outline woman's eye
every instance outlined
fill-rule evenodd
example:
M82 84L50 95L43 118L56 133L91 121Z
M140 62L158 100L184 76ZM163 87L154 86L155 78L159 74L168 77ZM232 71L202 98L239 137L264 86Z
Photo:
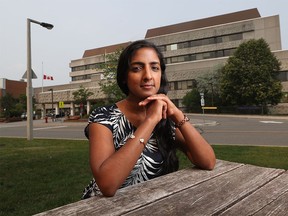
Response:
M154 71L159 71L161 69L157 66L153 66L150 68Z
M141 66L134 66L130 69L134 72L137 72L142 70L144 68Z

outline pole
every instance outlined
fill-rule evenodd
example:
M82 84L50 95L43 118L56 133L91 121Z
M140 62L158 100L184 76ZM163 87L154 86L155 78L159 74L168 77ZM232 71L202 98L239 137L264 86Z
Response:
M31 53L31 22L34 23L38 24L50 30L51 29L53 28L53 25L48 23L40 22L27 18L27 85L26 89L27 105L27 140L29 140L29 141L33 139L33 101L32 103L33 98L32 97L33 95L32 90L33 92L32 85L32 71L31 64L32 66Z
M26 88L27 94L27 140L29 140L29 141L33 139L33 113L32 94L32 78L31 59L31 41L30 26L30 21L31 20L27 19L27 90Z
M48 90L52 91L51 92L51 96L52 108L52 122L54 122L54 107L53 94L53 89L52 88Z
M214 107L214 94L213 83L211 83L212 95L212 107Z
M54 116L54 107L53 94L53 89L51 89L52 99L52 112Z
M43 69L43 61L42 64L42 94L43 92L43 82L44 78Z

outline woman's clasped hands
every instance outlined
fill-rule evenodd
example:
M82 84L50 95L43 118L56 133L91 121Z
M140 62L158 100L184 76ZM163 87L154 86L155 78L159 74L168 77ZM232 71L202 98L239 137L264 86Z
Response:
M174 104L165 94L156 94L148 97L139 103L139 107L140 106L146 107L146 118L157 116L159 121L162 119L171 118L171 120L175 122L176 120L176 114L178 113L182 113Z

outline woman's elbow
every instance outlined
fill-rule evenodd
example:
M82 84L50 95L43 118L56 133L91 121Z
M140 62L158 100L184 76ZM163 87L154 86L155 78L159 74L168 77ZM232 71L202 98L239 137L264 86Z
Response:
M203 165L203 169L208 170L213 170L216 164L216 158L214 158L216 157L212 158L206 161L207 162Z
M213 170L215 166L216 162L216 161L215 157L211 158L207 158L206 160L192 161L191 162L196 166L201 169L206 170Z
M113 197L116 193L117 190L101 190L100 188L101 193L102 191L103 196L108 197Z
M118 187L114 186L111 184L103 183L105 184L99 184L98 186L100 190L103 195L103 196L108 197L113 197L116 193L118 189Z

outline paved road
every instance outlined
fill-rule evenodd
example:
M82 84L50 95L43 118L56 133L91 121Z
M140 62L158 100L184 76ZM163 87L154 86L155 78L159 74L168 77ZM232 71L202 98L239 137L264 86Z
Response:
M222 144L245 145L252 145L275 146L288 146L288 116L284 117L260 116L250 116L208 115L192 115L192 120L193 122L193 117L197 119L198 123L201 118L203 123L207 122L209 123L199 126L205 131L201 134L212 144ZM210 121L213 124L209 124Z
M189 115L191 122L202 130L203 130L203 136L212 144L226 144L241 145L288 146L288 117L252 116L244 116L210 115L201 115L194 114ZM44 120L34 120L33 125L33 132L34 138L80 139L86 139L84 135L83 130L86 125L86 122L81 122L77 123L71 122L61 122L61 121L44 123ZM21 122L7 123L0 123L0 137L26 137L26 121Z
M75 123L70 121L69 123L60 121L53 122L49 119L48 123L44 123L44 120L33 120L33 136L34 138L65 139L86 139L83 132L84 129L87 124L86 122L79 122ZM26 121L21 121L23 122L3 123L0 124L0 137L27 137L27 130Z

